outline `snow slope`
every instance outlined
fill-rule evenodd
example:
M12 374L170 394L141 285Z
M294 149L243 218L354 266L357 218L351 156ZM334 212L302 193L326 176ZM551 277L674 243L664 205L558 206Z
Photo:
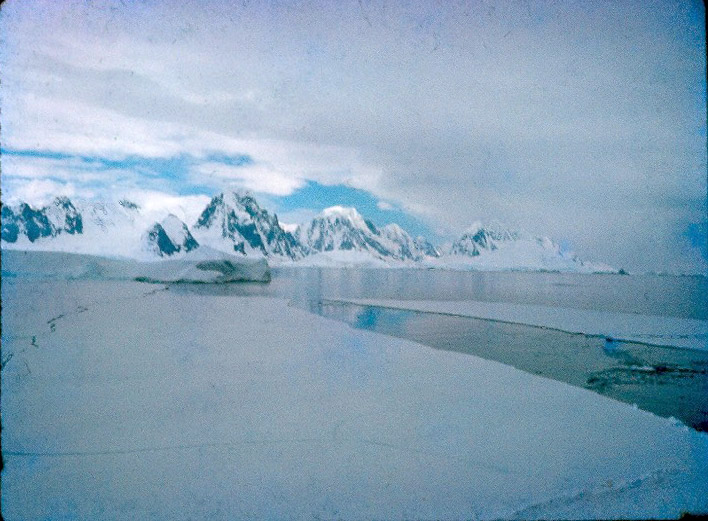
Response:
M562 252L559 246L547 237L535 237L516 231L507 229L497 223L490 226L476 222L456 241L450 247L447 256L428 262L429 266L451 269L464 270L501 271L541 271L595 273L617 273L616 269L605 264L584 262L571 253Z
M347 299L338 301L356 304L452 315L515 323L564 331L611 338L616 341L626 341L693 349L708 350L708 321L703 320L578 309L522 304L467 301L439 301L371 299Z
M370 519L623 518L663 518L708 511L708 436L590 392L467 355L433 350L414 343L357 330L290 307L281 299L184 295L129 281L28 281L15 278L2 284L3 516L9 521L28 519Z
M302 267L341 268L390 268L397 266L368 252L335 250L322 252L312 253L296 263L289 266Z

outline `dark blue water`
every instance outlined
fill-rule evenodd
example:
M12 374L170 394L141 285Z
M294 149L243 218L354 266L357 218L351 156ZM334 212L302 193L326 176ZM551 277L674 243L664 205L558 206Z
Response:
M210 293L280 296L298 301L345 298L370 298L412 300L469 300L541 305L702 319L708 319L708 277L697 277L559 274L558 273L466 272L435 270L275 268L271 284L241 284L218 287L202 287L193 290Z

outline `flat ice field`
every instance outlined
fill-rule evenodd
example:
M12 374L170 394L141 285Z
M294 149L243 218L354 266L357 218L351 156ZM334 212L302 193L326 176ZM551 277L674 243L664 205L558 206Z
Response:
M2 476L2 512L4 519L336 519L663 518L708 511L708 435L593 393L472 356L436 350L406 341L361 331L289 306L285 299L176 294L166 285L116 280L41 280L21 278L2 278L2 446L5 467Z

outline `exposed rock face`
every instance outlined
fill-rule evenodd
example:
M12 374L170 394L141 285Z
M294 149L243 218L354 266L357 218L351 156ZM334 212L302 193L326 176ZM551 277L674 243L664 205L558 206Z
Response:
M304 264L313 266L370 265L376 266L421 265L459 269L527 270L602 272L617 271L606 265L585 263L570 253L564 252L549 238L522 235L497 224L487 225L476 223L457 239L444 255L423 237L413 238L396 223L378 227L353 208L337 206L326 209L308 223L298 226L292 233L284 229L276 215L260 207L252 194L236 193L220 193L211 199L192 228L175 215L146 210L126 199L114 201L72 201L66 197L58 197L46 206L35 208L23 202L10 206L2 205L2 248L46 249L109 256L142 258L167 257L179 258L194 250L201 252L211 249L241 257L266 258L268 262L297 261L310 257Z
M169 256L183 251L188 252L199 247L199 243L194 239L186 224L174 215L170 214L160 223L155 223L153 227L148 230L146 234L146 240L148 248L161 257L165 256Z
M362 217L356 209L338 206L326 209L309 223L298 229L298 238L310 253L335 251L337 250L366 252L377 258L385 260L410 261L418 261L429 255L425 250L425 244L420 240L417 244L399 225L391 224L378 229L372 222Z
M269 256L278 256L295 260L303 257L305 252L294 236L281 227L276 216L261 208L251 195L237 193L222 193L212 199L200 216L194 227L195 233L199 238L203 237L214 241L227 242L234 251L245 255L254 253Z
M61 233L80 234L83 230L83 223L81 215L68 198L64 197L58 197L50 205L37 209L33 208L25 203L20 203L14 208L3 205L2 212L2 240L12 243L16 242L21 236L25 236L31 243L39 239L47 237L55 237Z
M476 223L469 229L457 240L451 246L450 253L457 255L478 256L483 251L495 251L498 247L498 243L517 240L521 238L518 232L507 230L500 227L484 227L480 223Z

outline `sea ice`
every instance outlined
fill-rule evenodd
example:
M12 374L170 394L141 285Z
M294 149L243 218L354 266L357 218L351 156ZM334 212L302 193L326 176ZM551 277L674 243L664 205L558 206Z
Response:
M611 518L678 517L682 511L705 512L708 508L708 436L608 398L473 356L435 350L410 342L355 329L292 307L283 299L176 294L167 286L112 280L31 280L20 277L2 280L3 517L8 520L33 519L384 519Z
M468 301L397 300L385 299L338 299L337 301L366 306L374 306L468 317L528 325L609 338L610 342L623 341L701 350L708 349L708 321L704 320L614 312L511 303Z

